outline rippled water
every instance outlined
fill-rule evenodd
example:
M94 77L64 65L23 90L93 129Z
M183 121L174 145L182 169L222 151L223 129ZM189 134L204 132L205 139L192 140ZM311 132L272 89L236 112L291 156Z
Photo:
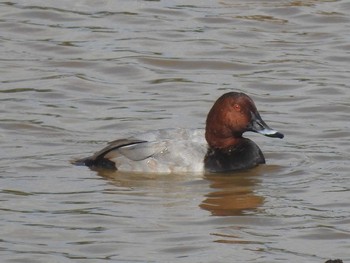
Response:
M22 1L0 2L0 131L1 236L0 253L2 262L301 262L323 262L331 258L340 258L350 263L350 185L349 181L350 43L350 2L346 0L263 1L259 0L243 1L111 1ZM286 134L285 140L278 140L248 133L264 151L268 164L251 170L229 176L207 176L183 175L157 176L95 172L83 167L74 167L68 162L73 158L85 156L101 148L106 142L130 133L158 128L174 127L203 128L206 114L215 99L230 90L243 91L253 97L264 119L274 128Z

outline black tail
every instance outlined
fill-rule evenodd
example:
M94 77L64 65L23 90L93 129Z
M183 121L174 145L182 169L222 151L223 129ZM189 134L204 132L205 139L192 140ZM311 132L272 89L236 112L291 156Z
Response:
M85 158L72 161L72 164L80 166L87 166L92 169L102 168L106 169L117 170L117 169L114 162L106 158L103 158L110 152L116 150L122 147L137 144L146 142L146 141L135 139L120 139L122 140L118 140L111 142L104 148L90 157Z
M117 169L114 162L104 158L99 158L95 159L92 157L88 157L84 158L72 161L71 163L78 166L87 166L92 169L97 168L101 168L115 170Z

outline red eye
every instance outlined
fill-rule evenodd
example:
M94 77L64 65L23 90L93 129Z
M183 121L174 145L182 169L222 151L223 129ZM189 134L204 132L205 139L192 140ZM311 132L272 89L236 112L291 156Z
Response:
M236 104L233 105L235 106L233 106L236 111L240 112L241 110L241 109L240 105Z

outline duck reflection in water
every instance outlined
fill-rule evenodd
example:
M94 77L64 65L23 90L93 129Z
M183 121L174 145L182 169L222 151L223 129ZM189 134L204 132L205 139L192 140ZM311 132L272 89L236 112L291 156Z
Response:
M97 171L100 176L106 179L114 185L118 187L136 188L146 190L147 194L157 195L158 197L167 196L171 192L181 196L181 199L188 198L188 200L196 200L200 191L203 199L198 206L202 209L208 211L215 216L235 216L247 214L256 211L264 202L264 197L257 195L255 190L261 181L261 175L267 172L273 172L274 168L270 165L249 170L235 173L234 175L222 174L209 174L204 176L204 180L189 180L188 175L182 175L177 174L164 176L153 174L125 173L111 171L102 169ZM209 191L204 189L208 186L209 181Z
M258 195L254 192L256 185L260 183L259 176L258 178L260 167L252 170L229 175L224 174L218 175L208 175L205 177L210 183L210 187L214 190L207 194L202 202L199 206L203 209L209 211L212 215L219 216L232 216L243 215L249 211L253 211L263 204L264 200L264 197Z

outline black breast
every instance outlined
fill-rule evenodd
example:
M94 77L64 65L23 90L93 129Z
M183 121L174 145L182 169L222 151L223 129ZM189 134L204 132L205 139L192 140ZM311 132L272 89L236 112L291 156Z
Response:
M204 162L205 166L205 170L209 172L224 172L233 171L251 168L256 166L259 164L265 164L265 159L262 152L258 146L252 141L248 139L244 138L239 144L234 146L222 149L215 149L209 148L205 157Z

